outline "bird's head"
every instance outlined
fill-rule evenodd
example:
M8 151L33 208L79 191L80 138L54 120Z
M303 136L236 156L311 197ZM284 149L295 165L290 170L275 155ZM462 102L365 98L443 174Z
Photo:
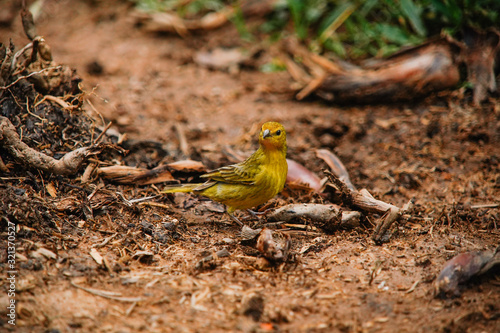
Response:
M286 133L284 127L280 123L276 122L267 122L263 124L259 137L259 142L262 147L266 149L277 150L281 150L286 152L287 145L286 144Z

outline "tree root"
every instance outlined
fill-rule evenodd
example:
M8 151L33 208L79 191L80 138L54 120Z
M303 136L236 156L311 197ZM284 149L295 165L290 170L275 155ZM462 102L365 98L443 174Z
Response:
M68 175L76 173L89 155L94 155L98 153L102 150L99 146L83 147L70 152L64 155L61 159L57 160L30 147L25 143L21 139L15 128L8 118L0 116L0 146L4 148L19 162L30 167L35 168L44 172L60 175Z

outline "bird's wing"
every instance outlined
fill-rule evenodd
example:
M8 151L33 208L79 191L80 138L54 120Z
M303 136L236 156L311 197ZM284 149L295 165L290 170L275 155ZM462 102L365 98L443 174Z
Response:
M254 185L256 176L260 170L260 166L257 164L253 164L250 168L247 163L240 163L223 167L208 173L201 176L203 178L208 178L214 181L218 181L222 182L240 184L250 185Z

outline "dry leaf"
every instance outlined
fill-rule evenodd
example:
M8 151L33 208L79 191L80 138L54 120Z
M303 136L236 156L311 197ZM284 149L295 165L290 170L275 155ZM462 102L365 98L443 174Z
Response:
M320 178L316 174L312 172L302 165L290 159L287 159L288 169L287 179L287 183L302 184L308 185L312 189L318 192L320 191L322 186Z

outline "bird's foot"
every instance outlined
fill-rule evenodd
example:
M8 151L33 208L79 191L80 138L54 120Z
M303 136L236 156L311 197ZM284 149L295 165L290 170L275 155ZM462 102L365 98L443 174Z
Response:
M244 224L240 221L237 217L230 213L228 213L228 214L232 220L238 224L239 224L242 228Z
M250 209L247 209L247 212L255 218L255 219L260 220L260 216L266 215L268 212L272 210L272 208L268 209L264 210L266 211L261 212L257 212Z

